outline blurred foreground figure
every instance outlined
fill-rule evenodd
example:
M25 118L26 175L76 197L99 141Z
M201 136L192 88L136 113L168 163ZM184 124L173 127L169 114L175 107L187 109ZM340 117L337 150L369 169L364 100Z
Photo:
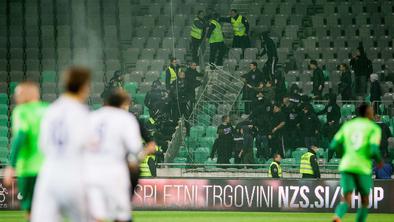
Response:
M131 102L129 97L126 92L120 89L115 89L106 96L104 107L92 113L89 120L90 136L91 141L86 153L86 166L87 192L90 214L95 221L131 221L130 210L131 212L130 191L131 186L128 167L138 168L139 161L145 159L145 154L143 149L140 128L137 120L132 114L128 112ZM150 151L148 147L145 151Z
M84 103L88 97L90 88L91 71L82 67L72 67L64 72L64 89L65 93L50 106L43 118L41 126L40 146L45 157L45 159L37 181L37 185L33 202L32 217L32 222L41 222L46 221L55 222L62 221L66 218L73 222L83 222L88 220L87 210L85 204L85 192L83 168L83 152L86 148L88 133L88 122L89 112L88 108Z
M375 160L378 164L378 169L383 165L379 149L381 138L381 130L379 126L373 122L374 116L373 108L367 104L361 104L358 108L358 117L345 123L336 134L331 144L330 148L335 150L342 149L343 155L339 166L339 170L341 174L341 179L340 183L343 190L343 197L340 203L336 208L333 222L340 222L346 213L350 204L351 204L352 194L354 190L361 195L362 206L357 211L357 222L365 222L368 214L369 196L370 189L373 185L372 178L372 160Z
M17 105L14 110L12 116L12 126L13 134L11 146L11 152L10 165L5 169L4 176L4 184L8 187L12 186L12 182L15 175L17 178L17 182L18 190L21 195L21 209L27 212L26 218L29 222L34 190L35 186L36 178L43 162L43 156L39 148L38 142L40 133L40 126L42 118L48 105L40 101L40 95L38 83L30 82L23 82L18 85L15 90L15 101Z

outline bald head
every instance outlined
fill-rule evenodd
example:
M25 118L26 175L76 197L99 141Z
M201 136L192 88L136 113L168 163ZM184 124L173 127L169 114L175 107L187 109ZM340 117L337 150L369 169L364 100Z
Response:
M34 82L30 81L19 83L15 89L14 98L17 105L32 102L39 101L40 97L40 93L38 84Z

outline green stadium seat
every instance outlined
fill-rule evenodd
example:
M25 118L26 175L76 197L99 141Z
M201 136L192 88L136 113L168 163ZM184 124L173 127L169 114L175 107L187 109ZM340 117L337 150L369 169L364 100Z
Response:
M214 137L202 137L199 141L199 145L202 147L208 147L211 151L216 138Z
M53 82L53 83L57 82L57 73L54 71L43 71L42 74L42 83L49 82Z
M390 125L390 116L386 115L382 115L381 118L381 120L382 122Z
M149 115L149 108L145 106L144 105L143 110L144 115Z
M143 106L145 98L146 94L147 93L137 93L136 95L135 93L134 100L136 104L142 104Z
M0 104L2 105L6 105L10 102L9 101L8 95L4 93L0 93Z
M300 147L296 149L296 151L300 151L301 153L301 151L305 153L308 151L308 148L302 147Z
M102 104L93 104L92 107L93 110L96 110L102 107Z
M188 155L188 151L185 146L180 146L177 157L186 158L187 158L189 154Z
M0 106L0 115L8 115L8 105L6 104L1 103Z
M217 135L217 127L213 126L208 126L206 129L206 136L209 137L216 137Z
M213 104L207 103L209 104L205 104L203 107L204 112L212 114L216 114L216 106Z
M203 163L207 160L210 155L210 152L208 147L201 147L197 148L194 152L194 160L198 163Z
M352 115L355 111L355 105L353 104L346 104L342 106L341 109L341 116L343 117L347 117Z
M134 82L127 82L129 83L125 83L124 88L127 92L133 96L137 94L138 83Z
M283 158L281 162L282 168L287 169L296 168L298 167L295 158L285 158L284 160Z
M197 116L197 121L200 125L204 125L207 126L211 124L211 116L207 114L200 114L198 115Z
M327 116L325 115L319 115L318 117L320 121L322 124L326 124L327 122Z
M197 138L193 138L187 137L185 139L185 145L190 149L195 150L198 146L198 142Z
M209 159L204 162L204 164L216 164L217 163L217 159L215 158L213 159ZM212 168L210 169L215 168L217 167L215 166L210 165L212 166L210 166L206 165L205 168Z
M206 129L202 126L194 126L190 128L190 139L194 140L192 139L198 140L198 138L202 137L204 133L204 129Z
M8 152L8 144L9 142L8 137L0 137L0 150L7 150Z
M0 115L0 127L8 127L9 122L8 120L8 116L6 115Z
M187 163L187 158L177 157L175 159L174 157L173 163ZM172 168L186 168L186 167L185 165L181 165L179 166L175 166Z
M324 110L325 106L326 105L320 104L313 104L313 107L315 112L319 112L323 110Z
M8 139L8 127L3 127L5 126L1 127L0 128L0 137L7 137Z
M336 170L338 168L340 161L340 159L338 158L333 158L331 159L330 160L328 164L330 165L326 168L333 170Z

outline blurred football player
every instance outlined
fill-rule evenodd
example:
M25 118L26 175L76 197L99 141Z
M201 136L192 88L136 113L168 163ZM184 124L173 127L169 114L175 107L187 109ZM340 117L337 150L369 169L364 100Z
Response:
M85 198L83 166L83 152L87 145L88 131L88 122L89 112L88 108L84 103L88 97L90 90L91 71L82 67L71 67L64 72L64 89L65 93L50 106L45 114L41 125L40 146L45 157L43 165L37 180L37 184L33 201L32 216L32 222L41 222L46 221L54 222L63 221L66 217L69 221L76 222L84 222L88 220L88 216L86 208Z
M36 178L43 162L43 156L38 145L40 130L40 126L42 118L47 108L47 104L40 101L39 85L33 82L27 81L21 83L16 87L14 97L17 105L12 114L12 139L11 146L10 165L4 170L4 182L5 186L10 187L12 184L14 176L17 176L17 182L18 190L21 196L21 209L27 212L26 219L30 221L30 215Z
M354 190L361 195L362 206L357 211L356 222L362 222L366 221L368 212L369 196L370 191L373 185L372 178L372 160L376 161L382 167L382 161L379 148L381 137L381 128L373 121L374 117L374 113L373 109L370 105L363 103L358 108L358 117L345 123L335 135L330 147L338 151L341 147L343 155L339 166L339 170L341 174L340 184L343 190L343 197L340 203L336 208L333 222L340 222L346 213L351 202L352 198L352 194Z
M107 221L122 221L126 222L131 221L130 187L131 188L128 166L138 167L139 161L145 158L145 152L150 153L155 152L154 147L143 149L141 134L139 125L137 120L132 114L128 112L131 101L127 93L120 89L115 89L109 93L105 99L105 106L91 114L90 120L91 136L92 141L86 153L86 160L88 199L90 214L96 222Z

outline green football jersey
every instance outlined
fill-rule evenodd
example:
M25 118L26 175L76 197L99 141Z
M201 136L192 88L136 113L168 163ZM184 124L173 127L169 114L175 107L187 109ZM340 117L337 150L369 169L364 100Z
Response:
M381 130L379 126L371 120L364 118L356 118L345 123L336 134L331 145L331 148L336 148L342 145L343 151L343 155L339 167L339 171L358 174L370 175L372 172L372 159L376 159L380 160L380 153L379 149L381 137Z
M40 169L43 160L43 156L39 148L39 142L40 126L42 118L46 110L48 105L42 102L33 102L29 103L23 104L16 106L12 114L12 131L14 136L18 133L23 133L25 136L25 138L19 149L16 159L16 172L17 176L32 176L37 175Z

